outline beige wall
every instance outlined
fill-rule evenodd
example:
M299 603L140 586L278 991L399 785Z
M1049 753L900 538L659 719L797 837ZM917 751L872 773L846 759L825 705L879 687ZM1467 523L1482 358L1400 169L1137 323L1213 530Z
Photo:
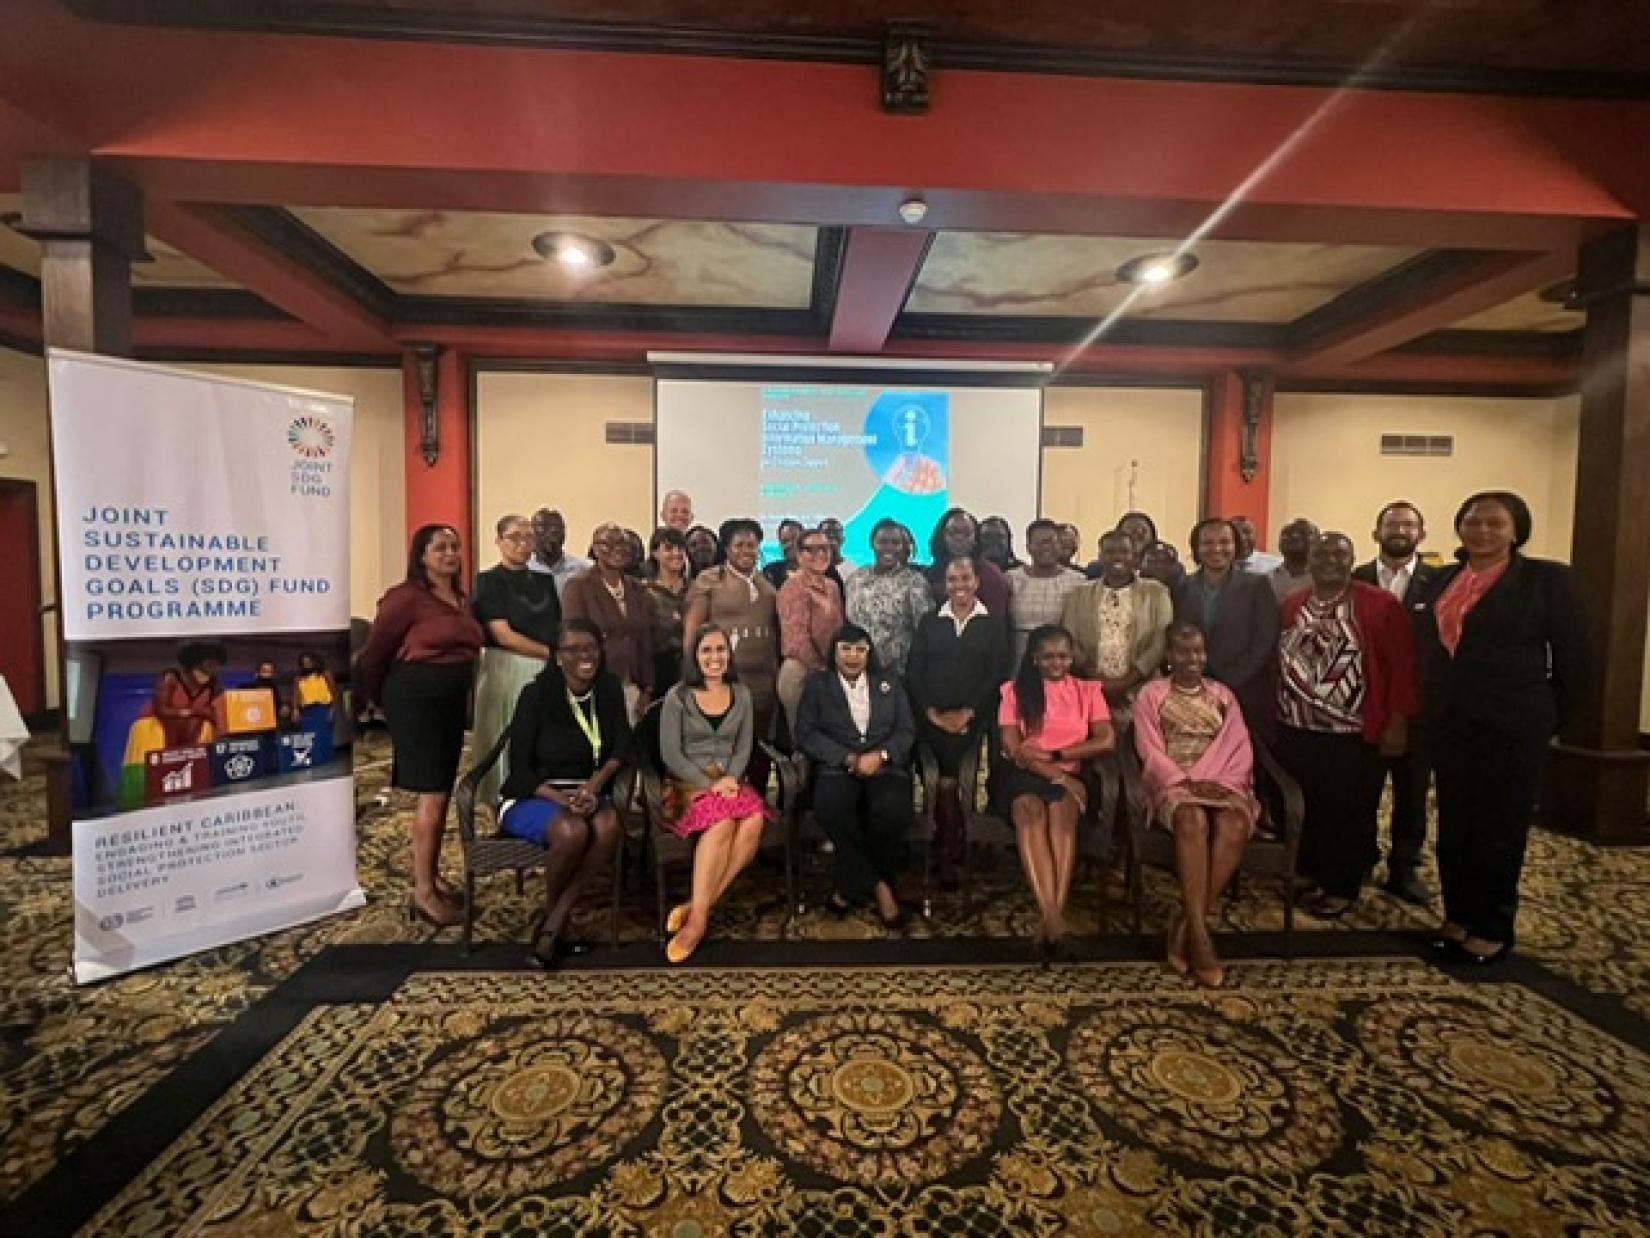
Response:
M350 475L350 541L351 563L350 603L352 616L372 618L378 599L387 588L403 578L405 571L405 488L403 379L399 370L344 367L241 366L202 365L187 367L216 374L355 397L355 418Z
M486 567L497 561L491 535L496 518L508 512L531 513L544 505L560 510L569 525L568 550L583 555L595 525L610 520L648 536L656 523L653 505L653 450L651 445L607 445L604 426L609 421L653 422L652 380L644 377L567 375L548 373L483 372L478 376L475 455L477 463L477 566Z
M355 396L356 418L351 474L351 609L355 615L372 616L378 596L404 572L405 489L402 450L403 408L400 371L341 367L201 366L191 368L245 379ZM0 461L0 477L29 479L37 482L41 525L43 598L53 598L52 490L49 476L46 366L41 358L0 349L0 438L10 450ZM48 672L48 703L58 704L54 626L45 624Z
M1105 387L1051 387L1045 394L1044 421L1046 426L1082 426L1085 432L1083 448L1043 450L1042 515L1077 525L1083 534L1083 561L1095 556L1098 536L1116 525L1116 520L1131 507L1151 514L1163 538L1179 545L1198 517L1202 487L1203 389L1164 389Z
M1369 536L1375 513L1388 501L1401 497L1414 501L1428 517L1429 549L1447 557L1457 544L1449 525L1460 500L1473 491L1492 488L1515 490L1530 504L1535 521L1530 554L1569 560L1580 399L1507 399L1298 394L1276 396L1270 502L1272 530L1300 515L1352 535L1361 552L1374 552ZM1454 455L1447 458L1382 456L1379 443L1382 433L1454 435Z
M0 348L0 442L5 442L7 453L0 461L0 477L33 481L36 485L37 514L40 532L41 597L44 604L55 600L53 521L53 494L49 456L46 366L43 358ZM42 647L45 653L48 708L58 702L58 676L55 617L48 614L42 619Z

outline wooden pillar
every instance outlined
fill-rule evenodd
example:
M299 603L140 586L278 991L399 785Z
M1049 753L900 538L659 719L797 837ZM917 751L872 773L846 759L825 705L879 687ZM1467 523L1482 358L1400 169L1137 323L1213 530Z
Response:
M130 263L145 256L141 193L87 160L51 158L28 161L22 166L23 216L19 230L42 244L41 274L43 345L120 356L130 356L132 342ZM68 849L73 808L61 607L55 622L60 709L64 725L60 744L41 753L46 774L48 842L53 849ZM61 600L61 574L54 562L54 594ZM53 504L54 545L61 542Z
M472 460L469 368L466 357L456 349L421 345L403 355L405 411L404 430L407 540L421 524L440 522L456 527L462 540L467 579L477 566L472 526Z
M1650 757L1638 745L1650 585L1650 322L1650 225L1639 223L1587 243L1580 254L1576 296L1587 309L1572 562L1590 612L1599 670L1584 707L1565 729L1551 761L1543 802L1543 817L1550 825L1606 843L1650 842L1645 804L1650 786Z
M23 169L23 216L20 231L42 243L41 277L44 342L47 346L129 357L132 340L130 262L145 258L141 192L86 160L50 158L25 162Z
M1203 514L1213 516L1246 516L1255 524L1258 542L1265 546L1269 537L1269 505L1274 384L1271 375L1262 371L1225 370L1210 383L1208 401L1208 427Z

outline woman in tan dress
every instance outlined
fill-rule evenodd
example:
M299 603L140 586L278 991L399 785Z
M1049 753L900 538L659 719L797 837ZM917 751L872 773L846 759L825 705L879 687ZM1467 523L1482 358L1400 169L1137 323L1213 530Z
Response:
M1133 727L1154 824L1174 833L1183 906L1169 929L1168 962L1181 975L1191 970L1205 987L1219 987L1225 976L1209 934L1208 917L1237 869L1260 812L1252 787L1253 754L1248 731L1235 696L1222 684L1202 674L1207 657L1203 631L1194 624L1178 620L1168 630L1169 677L1148 682L1136 697Z
M690 588L684 624L683 648L692 648L694 634L707 622L724 629L732 646L735 673L751 695L755 740L770 740L776 703L776 682L779 657L776 590L757 568L762 535L761 525L753 519L737 518L724 522L720 530L722 562L697 574ZM748 781L759 791L764 791L769 767L759 746L748 769Z

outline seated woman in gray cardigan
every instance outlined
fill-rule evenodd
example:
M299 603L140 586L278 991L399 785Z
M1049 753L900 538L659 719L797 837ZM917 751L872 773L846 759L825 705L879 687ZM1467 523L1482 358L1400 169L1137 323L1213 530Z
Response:
M708 623L698 629L684 655L683 682L665 696L660 721L660 750L667 772L666 807L670 828L684 838L697 837L690 901L671 911L666 930L673 934L666 951L670 963L683 963L695 950L707 931L710 910L735 878L754 859L760 844L766 806L761 796L742 779L751 756L755 736L751 693L736 681L729 638L720 627Z

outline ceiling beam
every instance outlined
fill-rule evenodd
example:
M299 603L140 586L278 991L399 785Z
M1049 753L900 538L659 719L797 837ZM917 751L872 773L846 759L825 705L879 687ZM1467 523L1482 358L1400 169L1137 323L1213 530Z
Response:
M1650 125L1650 102L1511 98L985 72L946 73L929 115L891 116L878 108L874 81L855 65L118 27L79 20L58 0L11 0L11 37L0 44L0 92L30 116L62 120L92 153L117 161L154 196L173 200L551 211L893 226L899 200L918 191L930 202L929 227L1298 240L1531 249L1574 244L1586 227L1650 215L1650 169L1636 145ZM292 91L294 64L302 67L305 90ZM1126 126L1094 120L1127 115Z
M145 203L147 232L251 291L319 333L320 339L346 351L392 350L389 325L346 292L241 228L221 208L152 200Z
M1308 374L1354 364L1455 324L1526 293L1542 289L1574 273L1574 251L1543 253L1466 253L1443 251L1422 258L1394 278L1355 288L1298 323L1300 341L1288 350L1283 371L1295 374Z
M835 308L830 330L830 351L845 353L874 354L881 351L919 273L935 234L928 230L856 227L850 231L835 300Z

